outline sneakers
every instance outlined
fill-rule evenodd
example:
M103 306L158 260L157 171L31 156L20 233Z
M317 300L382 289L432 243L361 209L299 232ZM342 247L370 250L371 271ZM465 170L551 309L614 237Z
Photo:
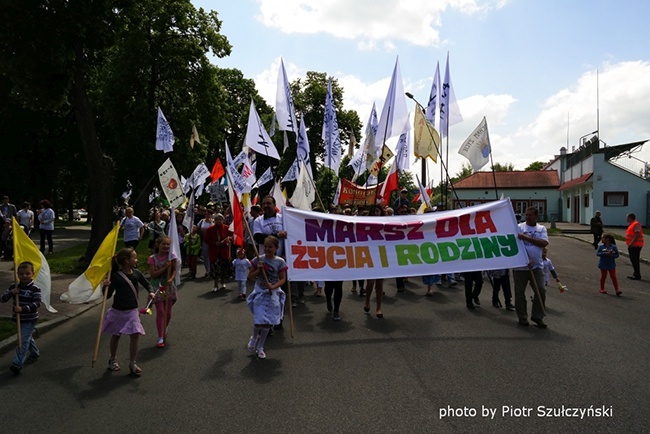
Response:
M157 345L158 348L164 348L165 346L164 338L160 337L158 340Z
M260 359L265 359L266 357L266 355L263 349L259 349L257 352L257 357Z
M244 293L240 293L238 297L244 300L247 298L246 294Z
M603 289L602 289L598 291L602 294L607 294L607 291Z
M333 311L333 307L331 301L332 300L327 300L326 305L328 312L332 312Z
M528 326L531 324L525 319L521 319L521 317L518 321L518 324L522 326Z
M450 287L458 285L456 284L458 283L454 280L451 280L449 283L449 285Z
M21 371L22 368L16 365L12 364L9 369L15 375L20 375Z
M620 291L616 291L616 296L620 296L622 295L622 291L618 290Z
M251 353L255 352L255 350L257 342L257 337L255 336L251 336L247 346L247 350Z
M475 297L473 300L473 301L476 306L480 306L481 303L480 302L478 298L479 297Z
M293 307L291 308L296 308L298 305L297 301L292 301L291 306Z
M509 311L513 311L515 310L515 306L510 303L506 304L506 309Z
M305 304L306 300L305 302L305 298L306 297L302 296L300 298L299 296L298 303L301 304Z
M493 307L497 308L501 308L502 306L500 302L501 301L493 301L492 304Z
M334 311L332 315L333 320L336 321L340 321L341 319L341 318L338 311Z
M215 293L220 289L217 287L213 287L212 292Z
M467 300L466 305L469 310L475 310L476 308L472 302L473 301L468 301Z
M547 325L542 321L544 320L540 319L531 318L531 322L532 321L537 324L535 325L539 328L546 329L547 327Z

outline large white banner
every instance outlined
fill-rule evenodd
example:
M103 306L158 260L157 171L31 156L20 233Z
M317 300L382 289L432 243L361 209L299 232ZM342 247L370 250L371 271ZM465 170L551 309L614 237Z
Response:
M288 228L285 250L289 270L288 279L298 281L326 281L419 276L481 270L504 269L525 266L528 262L523 242L519 240L517 224L509 198L462 209L416 215L381 217L359 217L318 213L291 208L283 208L284 227Z

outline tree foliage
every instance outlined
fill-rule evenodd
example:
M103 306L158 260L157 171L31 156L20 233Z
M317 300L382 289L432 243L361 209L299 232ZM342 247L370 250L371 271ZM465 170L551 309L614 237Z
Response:
M537 171L542 170L545 164L546 163L544 163L540 161L535 161L528 165L524 170L527 171Z

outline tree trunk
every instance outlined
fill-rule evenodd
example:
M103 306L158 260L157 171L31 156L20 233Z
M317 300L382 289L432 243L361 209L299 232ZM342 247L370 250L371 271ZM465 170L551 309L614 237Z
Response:
M92 108L87 93L85 76L83 66L83 50L80 43L75 48L76 62L75 60L74 78L71 90L71 94L75 117L79 130L82 145L87 164L89 179L90 200L88 205L89 211L93 215L90 239L84 257L85 261L89 262L95 254L104 238L113 227L112 216L113 190L113 161L103 153L97 136Z

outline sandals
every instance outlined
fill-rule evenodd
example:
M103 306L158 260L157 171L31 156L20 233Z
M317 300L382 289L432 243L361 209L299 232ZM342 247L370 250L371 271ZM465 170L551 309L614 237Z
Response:
M129 363L129 369L131 374L139 376L142 372L141 368L137 366L138 365L134 362L130 362L132 363Z
M115 359L109 359L108 364L108 370L113 371L120 371L120 366L116 361Z

